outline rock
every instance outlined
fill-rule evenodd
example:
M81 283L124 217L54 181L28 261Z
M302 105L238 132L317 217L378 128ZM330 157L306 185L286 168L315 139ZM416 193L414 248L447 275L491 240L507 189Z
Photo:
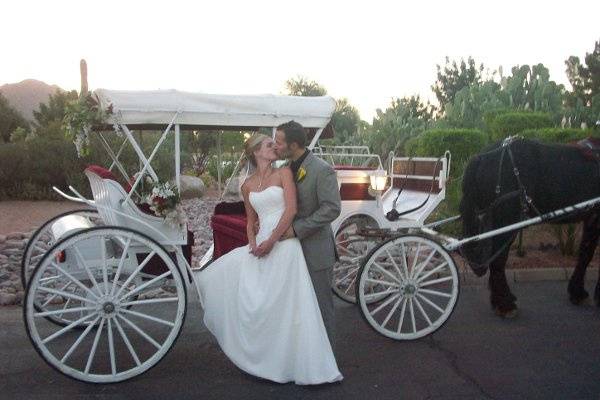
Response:
M0 305L4 306L16 304L17 300L17 298L16 294L10 293L4 293L0 292Z
M10 280L11 274L5 269L0 269L0 282L4 282Z
M7 235L6 234L6 239L9 240L13 239L16 240L20 240L24 238L25 238L25 234L21 232L15 232Z
M4 254L9 256L14 255L22 254L23 252L23 250L22 249L12 248L6 248L8 249L4 249L3 252Z
M185 175L180 175L181 187L181 198L186 199L197 198L202 197L205 192L206 188L202 179L193 176Z
M4 235L0 235L0 244L5 242L7 239L8 238Z

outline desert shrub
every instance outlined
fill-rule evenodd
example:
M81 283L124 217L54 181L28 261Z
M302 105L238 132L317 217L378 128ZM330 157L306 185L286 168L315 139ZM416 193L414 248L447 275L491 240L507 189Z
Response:
M592 136L599 135L590 129L564 128L544 128L542 129L527 129L519 134L526 138L540 140L541 142L550 143L568 143L573 142Z

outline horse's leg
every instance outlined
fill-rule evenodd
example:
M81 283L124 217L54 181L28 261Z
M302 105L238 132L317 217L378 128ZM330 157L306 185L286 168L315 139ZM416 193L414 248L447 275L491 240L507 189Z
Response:
M584 220L583 227L583 232L579 250L577 263L568 285L568 290L570 301L574 304L580 304L589 296L584 287L584 280L587 267L592 259L600 237L600 216L596 214ZM598 297L598 287L597 285L595 296Z
M490 265L489 286L491 293L490 295L491 305L497 315L508 318L514 317L517 313L516 298L512 293L506 279L505 270L506 262L507 262L510 250L510 245L508 245Z

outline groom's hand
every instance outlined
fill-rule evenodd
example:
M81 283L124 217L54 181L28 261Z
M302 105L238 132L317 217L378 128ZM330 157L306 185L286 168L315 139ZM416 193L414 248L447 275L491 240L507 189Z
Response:
M296 237L295 236L295 234L291 225L290 226L279 239L280 241L288 239Z

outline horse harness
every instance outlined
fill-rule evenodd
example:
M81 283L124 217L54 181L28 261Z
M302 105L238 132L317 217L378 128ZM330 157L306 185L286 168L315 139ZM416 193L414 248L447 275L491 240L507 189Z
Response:
M480 233L489 231L493 222L493 216L494 210L502 204L518 196L520 203L520 216L519 220L523 221L527 215L533 213L537 216L542 215L534 204L532 199L528 194L527 189L521 179L520 172L515 160L511 146L516 140L522 140L523 138L519 136L510 136L503 141L501 147L491 151L494 152L499 150L501 151L495 188L495 199L489 206L482 210L476 210L476 214L479 221L480 229ZM507 155L512 168L513 175L517 183L516 189L501 195L502 189L502 173L506 155ZM518 231L512 234L500 248L493 253L489 258L480 264L471 266L475 269L479 269L483 271L498 257L503 253L512 242L518 233Z

